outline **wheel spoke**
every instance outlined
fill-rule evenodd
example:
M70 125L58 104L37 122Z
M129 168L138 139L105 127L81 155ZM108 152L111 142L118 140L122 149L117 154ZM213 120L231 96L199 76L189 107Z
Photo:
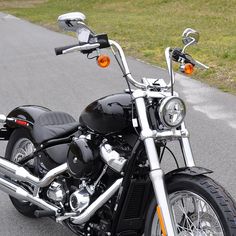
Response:
M191 231L192 231L192 228L196 228L196 227L193 223L191 219L189 217L185 209L184 210L184 205L183 201L180 202L182 203L177 205L178 207L182 212L184 216L184 221L185 219L184 225L185 223L186 222L188 226L188 230Z
M18 162L24 157L28 155L33 152L34 148L34 146L32 142L28 139L24 138L19 140L18 141L15 145L12 152L12 156L11 160L14 162Z
M15 144L12 150L11 160L16 163L18 162L24 157L30 154L34 149L34 145L30 140L26 138L21 138L23 139L19 139ZM34 191L33 190L29 188L31 187L28 185L24 186L24 184L22 181L23 186L28 190ZM22 203L26 203L28 204L30 203L24 200L21 200ZM18 201L20 201L19 199Z
M196 194L189 191L180 191L169 195L171 208L173 213L175 223L177 230L179 236L224 236L222 228L218 218L215 213L210 204L207 203L203 198ZM161 236L159 223L157 218L155 221L155 225L152 225L152 236Z

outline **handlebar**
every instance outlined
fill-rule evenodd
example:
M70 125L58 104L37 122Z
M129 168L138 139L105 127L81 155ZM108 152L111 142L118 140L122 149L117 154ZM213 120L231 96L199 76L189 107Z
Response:
M79 51L83 53L90 53L99 48L100 49L110 47L110 46L107 34L101 34L95 35L93 34L89 39L88 43L86 43L80 44L82 43L67 46L55 48L55 51L56 55L60 55L73 52ZM79 39L79 34L77 33L78 34L77 36Z
M172 59L177 62L181 62L183 61L185 63L191 63L193 65L203 69L209 69L209 67L198 61L194 59L188 54L184 53L182 49L180 48L176 48L172 50Z
M100 47L100 44L98 43L95 43L91 44L87 44L81 45L77 44L61 47L55 48L55 51L56 55L60 55L69 53L79 51L83 52L83 51L87 52L85 51L90 51L96 49Z
M195 60L195 65L199 67L200 68L205 69L209 69L209 66L206 65L202 63L197 60Z
M138 88L146 90L149 85L136 81L132 76L129 69L125 55L121 46L116 42L112 40L109 40L103 45L99 43L89 43L82 45L77 44L61 47L55 48L55 51L56 55L60 55L78 51L80 51L83 53L89 53L99 48L104 48L109 46L111 49L115 57L116 58L125 78L133 85ZM201 68L208 69L209 67L198 61L193 59L191 56L181 51L183 50L178 48L172 49L169 46L165 51L165 55L169 74L170 76L170 80L169 84L165 86L165 90L171 88L173 93L173 85L175 81L174 70L173 72L172 64L172 60L179 62L190 63ZM117 57L117 51L121 61L120 63Z
M120 45L116 42L112 40L109 40L109 45L111 48L114 55L115 56L116 56L116 52L114 51L112 47L115 47L117 50L121 59L122 63L122 71L124 75L128 80L131 84L138 88L144 89L148 86L143 83L137 82L132 76L129 69L123 50ZM88 44L80 45L78 44L61 47L55 48L55 51L56 55L60 55L78 51L84 52L93 50L99 48L100 48L100 43L92 43L94 44L89 43Z
M170 81L168 85L167 84L167 88L172 88L173 91L173 84L174 86L175 81L175 77L174 72L172 66L172 61L171 48L169 47L165 49L165 56L168 70L170 77ZM173 92L172 90L172 94Z
M121 59L122 65L123 68L121 68L124 75L124 77L126 77L131 84L138 88L144 89L148 88L146 87L148 86L143 83L137 82L132 76L129 69L125 55L121 46L116 42L112 40L109 40L110 45L113 53L116 58L116 53L113 49L114 46L118 51L119 55Z
M60 47L55 48L55 54L58 55L62 55L64 50L66 50L70 48L72 48L80 45L78 44L75 44L71 45Z

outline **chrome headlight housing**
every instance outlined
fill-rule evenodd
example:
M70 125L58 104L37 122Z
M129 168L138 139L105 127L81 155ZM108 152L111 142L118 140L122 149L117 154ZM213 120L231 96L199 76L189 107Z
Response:
M184 103L183 100L178 97L173 96L171 97L167 97L162 100L159 109L159 114L160 120L162 123L164 125L169 128L172 128L177 127L181 124L185 117L186 113L186 108Z

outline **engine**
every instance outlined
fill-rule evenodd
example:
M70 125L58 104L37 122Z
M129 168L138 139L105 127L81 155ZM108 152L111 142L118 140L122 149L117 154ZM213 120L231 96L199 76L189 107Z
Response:
M91 135L82 135L77 138L74 138L70 145L67 160L67 162L71 175L77 178L87 178L96 179L101 171L104 163L108 165L113 171L120 173L123 169L127 160L126 159L127 154L130 150L125 143L124 143L117 137L110 140L105 139L98 141L100 139L93 138L92 140Z
M61 176L54 181L46 191L46 195L49 200L58 206L63 207L65 212L79 214L83 212L103 193L117 180L122 172L127 161L127 156L129 156L131 150L130 146L125 144L121 138L117 136L108 140L106 139L95 139L88 134L86 135L81 135L77 138L74 138L69 147L67 158L68 170L68 174L64 176ZM91 224L96 228L100 230L101 224L105 224L104 229L108 227L109 223L108 219L112 218L112 214L115 202L111 199L96 213L100 217L95 217L96 221Z
M82 181L69 179L65 179L59 180L52 182L48 189L46 193L48 198L52 202L57 205L64 208L66 212L72 212L81 213L90 205L91 201L95 200L97 196L99 196L105 189L105 185L101 183L101 179L106 172L107 167L105 167L99 177L94 183L90 183L90 179L83 179Z
M81 212L88 207L90 203L90 198L92 194L93 196L94 190L94 185L87 185L84 179L81 184L78 186L71 185L68 189L69 181L66 185L66 179L61 180L63 181L53 181L47 191L47 197L55 204L59 206L67 206L67 211L71 211L80 213Z

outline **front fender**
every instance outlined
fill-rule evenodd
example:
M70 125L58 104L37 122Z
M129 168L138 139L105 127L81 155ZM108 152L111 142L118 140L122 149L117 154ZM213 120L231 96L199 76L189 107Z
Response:
M183 174L192 176L196 176L200 175L209 174L213 173L213 171L202 167L193 166L195 167L185 167L176 169L170 172L165 175L165 178L168 182L168 179L172 178L173 176Z

